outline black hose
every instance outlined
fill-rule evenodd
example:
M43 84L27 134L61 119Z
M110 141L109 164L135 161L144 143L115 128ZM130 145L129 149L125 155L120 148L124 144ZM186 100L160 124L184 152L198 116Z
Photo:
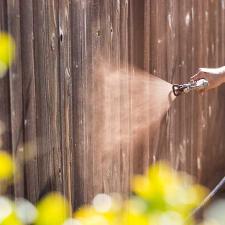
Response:
M225 177L223 177L223 178L216 186L205 198L197 208L193 210L193 211L189 217L189 218L192 217L207 204L215 195L223 186L225 183Z

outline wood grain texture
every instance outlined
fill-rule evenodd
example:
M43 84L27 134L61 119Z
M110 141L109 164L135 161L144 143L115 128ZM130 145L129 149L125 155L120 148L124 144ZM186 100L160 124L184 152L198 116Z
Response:
M33 202L49 191L55 190L63 193L72 203L75 208L90 201L98 192L122 192L126 197L129 193L130 178L136 173L143 173L148 166L158 160L168 160L175 169L186 171L195 176L201 182L212 188L222 176L225 168L225 141L223 132L225 128L225 90L223 86L202 96L194 93L178 98L172 105L170 109L154 130L150 126L138 141L130 139L119 144L107 146L108 151L101 151L109 137L105 135L99 140L96 132L99 125L104 126L110 135L115 130L119 130L120 136L132 137L132 119L134 112L132 94L132 75L124 82L119 82L114 91L120 94L120 99L115 100L112 95L97 83L94 76L100 59L117 69L121 68L131 73L135 67L142 69L171 83L185 82L202 67L213 67L225 65L225 3L221 0L110 0L1 0L0 5L0 28L11 33L16 42L17 50L16 59L7 76L0 80L0 119L5 125L5 132L2 137L2 147L13 154L20 168L20 179L14 180L13 195L18 196L26 196ZM102 102L109 100L112 104L102 108L94 101L100 98ZM114 121L107 121L106 113L111 112L110 117ZM128 119L123 121L125 113ZM149 111L149 118L154 117Z
M1 134L0 143L1 149L3 149L7 150L11 153L11 136L10 119L11 121L10 114L10 99L9 82L9 78L8 74L2 78L0 84L0 100L1 108L0 113L1 129ZM0 2L0 30L2 31L6 31L7 29L7 7L6 0Z
M72 75L71 38L71 0L66 0L64 1L59 1L59 16L58 14L59 22L59 57L59 62L60 84L60 99L61 121L61 134L62 166L62 176L63 182L62 187L63 192L71 202L72 200L72 192L71 185L72 179L71 170L73 163L72 159L73 135L72 99L73 92L72 79Z
M10 67L9 72L10 96L10 101L11 133L12 153L17 163L17 168L18 172L14 179L14 193L16 197L24 197L24 163L23 165L24 159L24 147L23 143L24 131L23 126L24 128L23 117L23 85L21 55L21 48L20 17L21 19L20 12L20 1L7 1L7 8L8 16L7 20L8 22L8 30L10 34L14 37L16 44L17 51L16 52L15 61L18 63L15 63Z
M36 202L39 196L38 179L37 139L36 102L36 92L35 79L34 56L34 38L33 15L33 1L22 0L20 3L23 10L21 10L21 52L22 66L23 88L23 115L24 145L24 158L25 172L24 172L26 179L30 182L26 182L25 191L26 195L32 202Z

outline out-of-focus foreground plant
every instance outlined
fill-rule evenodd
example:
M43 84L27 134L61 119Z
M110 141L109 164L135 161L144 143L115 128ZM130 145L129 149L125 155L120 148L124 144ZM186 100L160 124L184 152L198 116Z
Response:
M39 201L36 206L24 199L18 199L14 202L3 196L0 199L0 225L23 225L27 224L42 225L172 225L195 224L193 219L186 221L194 208L198 206L207 193L205 188L194 183L192 179L186 174L176 172L164 163L159 163L152 166L145 175L136 175L132 181L132 190L134 194L128 199L123 201L119 194L108 195L104 194L98 194L93 200L92 204L84 206L79 209L71 215L71 207L66 199L60 193L51 193ZM5 161L5 154L0 160L0 166L4 164L7 169L1 178L8 179L12 176L12 161L8 154ZM220 224L210 221L205 224ZM3 172L3 167L1 168Z
M13 39L9 34L2 32L0 32L0 77L2 77L4 75L8 68L11 64L13 59L14 59L15 53L15 44Z
M84 207L74 213L75 218L82 224L87 225L107 224L136 225L180 225L184 224L194 208L200 203L206 194L206 189L199 185L194 184L191 178L185 174L176 172L165 164L160 163L151 167L144 176L140 175L135 177L132 182L132 189L135 195L125 202L117 204L112 204L116 200L111 199L111 203L112 207L108 206L100 210L99 209L96 204ZM192 224L195 222L190 220L187 223ZM102 204L104 204L105 200L101 200Z
M4 151L0 151L0 181L6 181L11 179L13 175L14 171L14 167L15 167L12 159L10 155Z

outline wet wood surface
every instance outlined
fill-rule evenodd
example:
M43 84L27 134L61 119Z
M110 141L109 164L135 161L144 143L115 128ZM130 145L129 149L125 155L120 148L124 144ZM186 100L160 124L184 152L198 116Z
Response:
M141 141L124 142L119 145L108 146L113 155L98 150L103 144L95 140L95 130L98 123L93 116L99 109L89 103L91 98L111 98L100 90L93 96L92 92L96 84L93 77L93 72L98 63L98 57L104 58L105 62L112 64L117 68L124 67L129 71L134 67L142 69L171 83L186 82L201 67L215 67L225 65L225 2L220 0L80 0L0 0L0 28L12 34L16 42L17 51L16 59L7 76L0 80L0 119L6 128L2 138L2 147L13 154L19 165L19 177L15 178L12 193L16 196L25 196L34 202L47 192L54 190L64 193L75 207L90 201L97 192L120 192L128 195L130 180L133 174L142 173L151 164L158 160L168 160L174 168L186 171L194 176L202 183L212 188L224 175L225 165L225 87L223 86L202 96L194 93L178 98L154 131L148 129L142 136ZM129 133L132 126L132 110L128 111L125 105L132 102L130 94L130 79L125 83L121 83L116 90L121 93L120 106L113 117L120 128L121 135ZM129 115L130 120L124 124L122 120L124 114ZM108 122L110 127L116 124Z

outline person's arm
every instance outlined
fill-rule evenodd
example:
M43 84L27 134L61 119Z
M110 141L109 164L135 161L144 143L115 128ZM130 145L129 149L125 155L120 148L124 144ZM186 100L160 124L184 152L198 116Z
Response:
M206 91L217 87L224 83L225 83L225 66L217 68L200 68L198 73L191 77L192 78L190 79L195 81L201 79L206 79L209 83L208 87L205 89Z

